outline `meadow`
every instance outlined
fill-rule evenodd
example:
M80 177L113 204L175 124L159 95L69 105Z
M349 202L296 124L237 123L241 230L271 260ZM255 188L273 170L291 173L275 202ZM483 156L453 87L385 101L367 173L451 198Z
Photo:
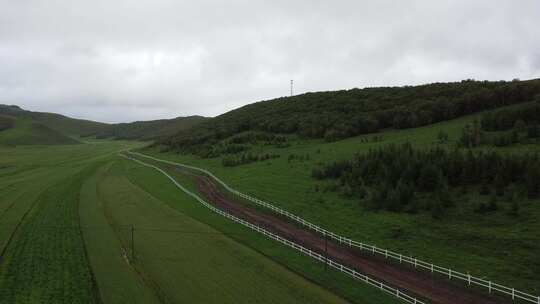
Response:
M193 199L182 192L158 172L118 156L118 152L131 148L141 147L140 143L120 141L94 141L85 144L69 145L0 147L0 303L278 303L398 303L393 298L335 271L325 270L323 265L292 250L210 212ZM190 181L186 179L181 181L189 185Z
M411 143L416 148L429 148L437 146L453 149L465 125L480 117L476 114L415 129L388 130L329 143L322 140L310 140L289 136L290 147L281 148L267 145L252 146L251 151L255 154L279 155L279 158L224 168L221 157L201 158L194 155L160 151L160 147L144 149L140 152L161 158L208 169L237 190L274 204L334 232L398 252L481 277L534 294L540 293L540 281L537 274L540 270L539 254L540 224L537 220L540 215L540 203L534 200L523 200L520 204L520 211L518 217L508 216L510 203L501 199L499 210L488 215L472 212L479 202L487 201L489 197L471 194L452 193L455 206L441 219L435 219L428 213L409 214L370 210L358 200L347 198L333 191L325 191L331 184L327 181L316 181L311 175L314 167L332 161L349 158L356 153L360 153L389 144ZM474 150L495 150L501 153L515 153L540 152L538 144L518 144L506 147L480 146ZM448 134L448 142L440 143L437 138L440 130Z

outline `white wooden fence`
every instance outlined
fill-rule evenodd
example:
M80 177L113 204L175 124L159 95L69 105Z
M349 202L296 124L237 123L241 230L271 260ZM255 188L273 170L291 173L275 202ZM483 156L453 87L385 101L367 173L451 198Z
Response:
M214 212L238 223L292 248L321 262L325 263L331 267L339 271L347 274L353 278L364 282L404 301L407 303L416 304L426 304L426 303L398 289L377 280L348 267L329 259L323 255L295 243L269 231L221 210L206 202L196 194L190 191L184 187L163 170L155 166L125 155L121 155L142 165L155 169L164 175L174 183L181 190L195 199L200 203Z
M376 246L363 243L351 239L334 233L309 222L287 211L268 203L242 193L232 188L209 171L201 168L160 159L137 152L127 152L160 162L187 168L206 174L223 186L229 192L242 198L269 209L290 219L321 234L326 237L327 236L342 244L357 248L361 250L393 259L401 263L406 263L411 265L418 269L428 270L432 273L438 273L448 277L450 279L457 279L463 281L469 286L474 285L486 288L489 293L498 292L510 296L512 300L519 299L533 303L540 304L540 296L536 296L499 284L467 274L433 264L389 250L376 247Z

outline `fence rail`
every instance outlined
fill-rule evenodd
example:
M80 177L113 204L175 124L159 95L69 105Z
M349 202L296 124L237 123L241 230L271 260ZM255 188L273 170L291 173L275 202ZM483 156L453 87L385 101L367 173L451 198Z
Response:
M300 217L266 202L242 193L232 188L208 170L175 162L164 160L140 153L128 151L129 153L160 162L182 167L201 172L211 177L228 191L235 195L271 210L317 232L342 244L357 248L361 250L384 256L386 258L390 258L402 263L406 263L411 265L418 269L423 269L434 273L438 273L448 277L450 279L457 279L465 282L469 286L474 285L486 288L489 293L496 292L511 296L512 300L519 299L533 303L540 304L540 296L536 296L499 284L484 279L443 267L392 251L361 242L356 241L327 230L305 220Z
M152 168L158 171L164 175L176 185L181 190L195 199L200 203L214 212L231 220L251 229L300 252L328 265L333 268L350 276L357 280L362 281L404 301L411 304L426 304L426 303L400 290L368 276L351 268L329 259L325 256L271 232L265 229L237 217L221 210L206 202L196 194L190 191L177 182L177 181L164 171L158 167L127 156L121 155L136 162L144 166Z

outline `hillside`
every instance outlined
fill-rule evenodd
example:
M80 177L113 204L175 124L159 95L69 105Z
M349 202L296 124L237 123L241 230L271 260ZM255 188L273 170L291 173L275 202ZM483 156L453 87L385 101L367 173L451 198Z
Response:
M171 150L195 153L202 156L216 156L216 150L224 150L218 145L230 143L223 140L243 132L253 131L277 134L293 134L306 138L324 138L327 142L391 128L398 129L413 128L451 119L485 110L532 100L536 95L540 94L540 79L526 81L494 82L469 80L453 83L438 83L416 86L367 88L327 92L308 93L291 97L286 97L254 103L226 113L204 123L187 132L181 132L160 142Z
M540 203L540 116L534 116L540 108L540 102L530 102L495 109L421 127L397 130L387 130L331 142L319 138L312 139L295 136L284 136L286 143L272 144L265 140L248 140L241 143L243 150L223 150L221 155L214 157L204 157L191 153L164 152L168 147L155 146L144 149L143 153L159 158L207 169L237 190L280 207L313 223L337 233L364 242L475 275L536 294L540 291L538 253ZM227 140L233 142L250 137L245 132Z
M86 120L71 118L60 114L40 112L27 111L15 105L0 105L0 114L8 115L14 117L30 119L51 129L73 137L77 137L86 134L94 134L106 126L107 124Z
M170 136L180 131L188 129L209 119L201 116L190 116L186 117L179 117L172 119L165 119L149 121L140 121L128 123L111 124L101 129L96 135L99 138L107 138L149 140Z
M102 139L106 138L117 139L144 140L151 140L172 135L180 131L188 129L208 119L201 116L178 117L173 119L165 119L149 121L141 121L129 123L108 124L104 123L87 120L71 118L60 114L28 111L21 108L15 105L0 105L0 124L0 131L10 125L14 121L20 119L33 122L49 129L63 134L69 137L87 137L94 136Z
M76 144L78 141L70 137L50 128L43 124L26 117L21 117L17 118L0 114L0 145L47 145L70 144Z

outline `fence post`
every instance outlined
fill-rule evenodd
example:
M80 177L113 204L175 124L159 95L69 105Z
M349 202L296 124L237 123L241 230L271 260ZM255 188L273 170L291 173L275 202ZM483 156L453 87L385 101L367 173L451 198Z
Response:
M328 251L327 242L328 236L327 238L327 234L326 232L324 233L325 239L325 271L327 271L328 263Z
M512 297L513 301L515 298L515 290L516 289L512 288Z
M399 257L399 262L402 263L402 254L400 254Z
M468 272L467 276L468 274L468 284L470 287L471 283L471 276Z
M431 267L431 272L432 274L434 270L434 266L432 262Z
M385 249L385 258L388 258L388 251L389 250Z
M490 293L491 293L492 285L491 287L492 283L490 280L488 284L489 288L488 286L489 292Z
M451 269L448 269L449 279L451 279Z

